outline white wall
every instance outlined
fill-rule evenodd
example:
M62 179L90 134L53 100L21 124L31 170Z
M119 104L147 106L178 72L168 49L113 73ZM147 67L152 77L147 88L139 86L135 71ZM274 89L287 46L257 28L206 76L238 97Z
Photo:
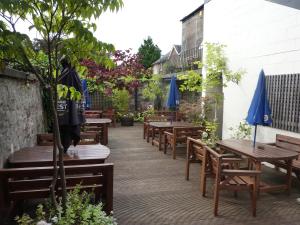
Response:
M226 52L229 62L229 67L234 70L239 69L244 69L246 73L239 85L233 84L224 89L224 107L223 130L223 138L229 138L231 133L227 128L235 126L247 116L247 112L251 102L260 70L263 68L266 75L296 73L300 73L300 10L262 0L213 0L205 5L204 12L204 42L216 42L227 45ZM293 133L272 128L259 126L257 140L264 142L274 141L276 133L286 134L292 136L300 137L300 134Z

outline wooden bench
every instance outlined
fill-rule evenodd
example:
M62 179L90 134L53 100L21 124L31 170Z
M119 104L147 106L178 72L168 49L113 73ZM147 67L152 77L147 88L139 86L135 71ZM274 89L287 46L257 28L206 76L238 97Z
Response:
M166 154L168 144L169 146L170 144L172 151L173 159L176 159L176 145L179 143L187 143L187 139L188 137L197 138L201 138L203 130L203 128L201 127L174 127L173 129L173 133L166 131L164 133L164 153Z
M207 146L204 146L204 156L203 165L210 167L211 174L213 174L215 178L214 187L214 215L218 217L219 194L222 189L227 190L232 190L236 196L237 191L248 191L251 197L252 204L252 214L255 218L256 214L257 189L259 185L259 178L262 171L252 170L241 170L237 168L231 169L226 168L226 164L231 162L235 162L236 159L230 159L223 155L212 149ZM205 196L206 194L206 182L207 172L205 171L201 175L201 181L203 185L202 191L202 195Z
M297 152L299 155L298 154L298 159L292 161L292 170L300 181L300 139L298 138L288 136L284 135L277 134L276 137L276 142L270 144L277 147ZM274 164L276 168L282 168L286 169L286 163L283 161L278 161L274 163L272 164Z
M26 168L18 168L0 169L0 206L3 206L9 209L9 214L12 216L22 205L23 200L50 198L50 191L49 187L52 181L53 167L28 167ZM90 165L81 165L65 166L66 180L67 190L73 190L80 183L80 189L86 191L93 191L96 203L100 201L104 203L104 211L109 215L113 209L113 164L92 164ZM58 179L56 193L58 197L60 194L60 179Z
M83 145L98 144L100 143L100 135L98 131L94 131L94 132L89 131L87 132L81 132L80 135L80 140L79 145ZM47 133L43 134L37 134L37 145L44 146L52 146L53 144L53 134L51 133Z
M186 167L186 171L185 176L186 180L190 180L189 179L190 163L200 161L202 164L204 160L204 154L205 150L204 148L206 145L200 140L195 139L190 137L188 137L187 140ZM205 173L205 167L203 168L202 169L203 165L201 165L201 170L203 169L202 173Z
M102 116L102 111L100 110L85 110L84 113L85 118L101 118Z

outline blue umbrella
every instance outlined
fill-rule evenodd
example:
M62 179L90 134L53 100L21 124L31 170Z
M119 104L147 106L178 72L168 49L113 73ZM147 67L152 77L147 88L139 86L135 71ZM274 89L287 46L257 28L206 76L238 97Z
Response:
M171 79L169 93L167 103L167 107L170 109L176 109L176 108L179 104L179 93L176 83L176 78L174 75Z
M89 109L91 105L91 100L90 98L88 89L87 85L87 81L88 80L84 79L80 82L82 82L82 85L84 97L85 103L84 102L85 109Z
M254 145L255 147L256 137L257 125L261 125L266 126L270 125L272 122L271 115L271 111L268 100L266 90L266 84L265 75L263 70L261 70L258 81L256 89L250 106L246 120L248 123L255 126L254 141Z

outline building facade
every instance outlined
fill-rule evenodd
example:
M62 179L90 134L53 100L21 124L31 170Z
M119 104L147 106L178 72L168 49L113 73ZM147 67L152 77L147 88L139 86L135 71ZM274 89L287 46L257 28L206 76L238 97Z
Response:
M182 42L181 47L182 45L181 54L181 64L185 67L186 67L195 61L200 61L202 58L202 51L203 33L203 29L204 9L204 5L202 5L196 9L192 12L183 18L181 19L182 25Z
M266 142L274 142L276 134L284 134L292 136L300 137L299 131L300 127L299 119L300 85L300 80L299 76L300 70L300 2L296 0L285 1L281 0L253 0L249 1L223 0L209 0L204 7L205 12L204 21L204 42L215 42L227 45L226 52L229 62L229 67L233 70L243 69L246 73L243 77L239 85L231 84L224 88L223 138L228 138L231 136L230 127L235 127L241 121L246 118L247 114L257 83L259 73L263 68L267 77L269 97L275 94L275 98L271 99L271 104L274 120L283 123L288 123L286 118L291 118L294 128L289 130L290 123L285 126L265 127L258 126L257 141ZM275 89L270 89L271 85L275 82ZM277 111L280 108L284 108L282 112Z

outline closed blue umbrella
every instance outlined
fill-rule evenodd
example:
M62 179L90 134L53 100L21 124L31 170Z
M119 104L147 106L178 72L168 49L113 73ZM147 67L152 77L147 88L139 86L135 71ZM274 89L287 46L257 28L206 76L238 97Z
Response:
M268 100L266 90L266 84L265 75L263 70L261 70L258 81L257 85L248 113L246 120L248 123L255 126L254 141L254 145L255 147L256 137L257 125L269 126L272 122L271 115L271 111Z
M176 78L174 75L171 79L169 93L167 103L167 107L170 109L176 110L176 108L179 104L179 91L176 84Z
M84 105L85 109L90 109L91 103L91 102L88 90L87 81L88 80L84 79L80 82L82 82L82 85L84 97L85 102Z

